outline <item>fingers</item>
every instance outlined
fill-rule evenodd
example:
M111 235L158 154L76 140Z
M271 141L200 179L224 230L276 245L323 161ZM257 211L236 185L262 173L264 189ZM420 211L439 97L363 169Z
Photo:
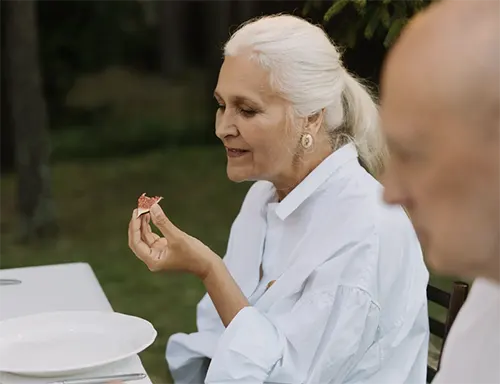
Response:
M162 256L165 251L162 247L152 247L147 244L142 237L141 223L143 219L142 217L137 218L137 209L132 213L132 218L129 224L128 234L129 240L129 247L139 259L143 261L151 271L157 271L162 269L161 266ZM151 232L151 235L157 237L157 240L162 240L159 236ZM149 224L145 226L149 229Z
M144 214L146 215L141 216L141 235L142 239L149 247L153 247L156 241L160 238L157 234L153 233L149 224L150 217L149 214Z
M171 222L164 213L162 209L159 204L155 204L150 208L151 217L152 221L155 225L169 241L178 236L180 230L173 224Z
M154 250L143 241L141 237L141 222L142 218L137 218L137 209L135 209L132 214L132 218L129 224L128 234L129 246L136 256L145 262L147 262L150 258L154 257Z

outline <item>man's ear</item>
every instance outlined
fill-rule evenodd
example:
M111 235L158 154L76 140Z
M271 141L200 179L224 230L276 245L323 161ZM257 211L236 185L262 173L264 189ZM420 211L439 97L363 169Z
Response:
M305 129L312 134L315 135L318 133L323 123L324 117L324 113L325 113L324 109L321 109L320 111L314 114L307 117Z

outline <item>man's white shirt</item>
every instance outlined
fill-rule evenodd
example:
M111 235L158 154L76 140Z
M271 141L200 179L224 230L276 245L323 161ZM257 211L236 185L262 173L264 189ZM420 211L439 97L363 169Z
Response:
M467 299L459 313L451 329L444 347L440 368L432 384L500 384L500 284L481 278L475 281Z

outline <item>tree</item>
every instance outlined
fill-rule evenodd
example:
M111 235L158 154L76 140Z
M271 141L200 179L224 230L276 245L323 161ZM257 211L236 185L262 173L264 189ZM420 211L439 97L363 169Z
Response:
M55 234L56 227L55 214L51 185L49 163L49 153L48 118L46 105L43 93L39 60L36 12L36 3L31 0L21 1L8 1L4 2L6 14L5 36L6 40L6 60L7 72L6 76L8 104L14 132L16 169L18 178L18 207L20 218L21 239L25 241Z
M158 7L158 16L161 66L162 75L170 79L176 79L186 67L185 59L184 44L182 29L185 21L186 6L185 2L177 0L163 0L156 3Z
M5 53L5 29L2 27L0 34L0 137L2 138L0 141L0 171L6 170L11 171L14 165L14 141L12 133L12 128L9 119L9 109L7 99L7 79L5 65L6 58ZM0 3L0 25L5 25L5 4L2 0Z
M375 37L383 40L383 44L387 48L394 42L409 19L424 8L431 3L431 0L413 0L409 1L397 0L382 0L378 1L360 0L334 0L325 12L323 18L325 24L335 23L335 40L341 44L351 48L355 47L358 37L362 34L364 38L369 40ZM320 0L309 0L306 4L303 12L306 16L314 9L321 8L324 2Z
M215 105L214 97L213 93L219 77L219 71L223 61L223 51L224 45L230 35L231 11L231 0L210 0L208 3L208 15L210 34L208 37L208 60L206 86L207 105ZM213 124L210 125L211 135L213 135Z
M230 36L230 32L231 2L223 0L221 1L209 1L205 3L207 8L207 15L205 29L206 27L206 38L208 49L208 72L208 81L207 85L209 90L209 96L211 103L213 99L212 93L218 77L219 70L223 60L223 46Z
M240 24L246 22L256 16L258 9L258 5L256 1L250 0L239 0L236 5L237 23Z

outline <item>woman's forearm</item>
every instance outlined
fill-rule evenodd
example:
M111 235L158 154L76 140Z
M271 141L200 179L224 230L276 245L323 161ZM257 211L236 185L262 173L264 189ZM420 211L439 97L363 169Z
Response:
M209 295L225 327L227 327L232 320L239 312L243 308L250 305L248 301L231 275L222 260L218 257L211 262L209 271L203 281Z

